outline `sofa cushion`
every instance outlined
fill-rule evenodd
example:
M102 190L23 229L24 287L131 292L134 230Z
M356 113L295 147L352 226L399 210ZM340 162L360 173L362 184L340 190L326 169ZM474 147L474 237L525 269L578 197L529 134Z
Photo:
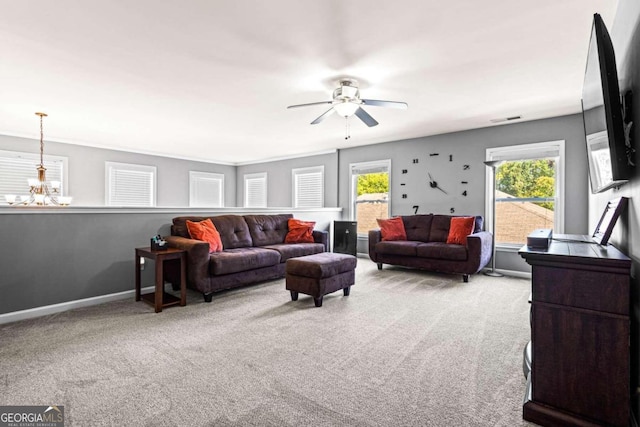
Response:
M283 244L262 246L265 249L270 249L280 253L280 262L285 262L287 259L321 253L325 251L325 246L321 243L299 243L297 244Z
M417 245L416 252L418 257L456 261L466 261L468 252L466 247L461 245L441 243L442 242L433 242L429 243L421 243Z
M478 216L475 216L475 224L474 228L473 233L477 233L478 232L483 231L483 223L484 221L483 216Z
M281 214L277 215L244 215L254 246L262 246L283 243L288 230L287 224L289 219L294 216L291 214Z
M211 219L220 234L224 249L230 249L248 247L253 246L251 237L247 223L243 217L238 215L223 215L219 216L213 216Z
M189 220L186 220L186 225L189 233L192 239L206 241L209 245L209 252L219 252L223 250L222 242L219 233L210 219L208 218L199 222L193 222Z
M475 217L451 217L451 223L448 237L446 243L450 244L467 245L467 236L471 234L473 231L475 223Z
M390 255L411 256L417 256L416 247L423 242L411 241L381 241L376 244L375 247L376 252L380 254Z
M440 242L445 243L447 240L449 232L451 215L442 215L434 214L432 222L428 242Z
M429 237L431 226L433 219L433 214L417 214L419 215L401 216L404 224L407 240L416 241L429 242Z
M285 238L285 243L314 243L313 230L315 226L315 222L311 221L303 221L292 218L288 220L288 228L289 230Z
M252 247L225 250L221 252L212 253L210 256L210 273L214 275L221 275L235 273L265 267L272 266L280 263L280 254L274 250Z
M179 217L176 217L171 220L173 224L171 228L171 234L177 236L183 237L189 239L191 238L186 225L186 221L189 220L193 222L200 222L206 219L208 217L196 216L183 216Z
M408 239L407 238L404 227L404 224L401 217L393 217L395 218L383 219L376 219L378 226L380 227L382 239L384 241L395 241L399 240L403 241Z

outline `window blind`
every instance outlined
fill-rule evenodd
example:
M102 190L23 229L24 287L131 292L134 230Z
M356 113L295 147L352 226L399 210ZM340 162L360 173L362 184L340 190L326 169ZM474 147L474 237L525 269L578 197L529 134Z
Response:
M258 174L248 174L244 176L245 186L245 207L258 208L267 207L267 173L260 173Z
M28 179L38 177L36 169L40 162L39 154L4 151L0 151L0 203L7 204L4 195L9 194L21 196L27 196L29 193ZM51 181L60 181L61 185L60 191L60 195L64 195L66 186L64 179L64 173L66 162L66 158L57 156L47 156L45 155L43 159L43 165L46 169L46 177L49 185Z
M106 162L106 182L107 186L106 193L106 206L113 206L136 207L148 207L155 206L156 199L155 194L156 168L151 166L118 163Z
M225 204L223 202L224 174L202 172L190 171L190 207L221 207Z
M324 206L324 169L321 165L317 167L296 169L292 170L293 178L294 207L307 207L312 208Z

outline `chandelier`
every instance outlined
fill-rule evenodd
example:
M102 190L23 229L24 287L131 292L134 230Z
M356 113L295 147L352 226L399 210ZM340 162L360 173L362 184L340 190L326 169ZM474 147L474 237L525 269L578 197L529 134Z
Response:
M40 206L48 206L52 205L61 206L67 206L71 203L72 197L60 195L61 181L51 181L49 186L46 180L46 169L43 163L44 142L43 139L43 117L47 117L47 113L37 112L35 114L40 117L40 163L37 167L37 178L32 178L28 179L29 190L30 194L27 196L5 195L5 198L9 205L18 205L27 206L31 205Z

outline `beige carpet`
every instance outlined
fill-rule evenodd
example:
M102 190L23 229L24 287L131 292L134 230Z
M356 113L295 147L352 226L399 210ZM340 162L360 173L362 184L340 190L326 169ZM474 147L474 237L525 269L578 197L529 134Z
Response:
M522 373L522 350L529 337L528 302L529 280L474 275L467 284L458 277L387 267L380 272L370 260L359 257L355 287L347 298L340 292L325 297L323 307L316 309L311 298L301 295L297 302L291 301L283 279L219 294L207 305L198 293L190 292L187 307L171 307L156 315L147 303L125 300L0 326L0 405L64 405L68 426L343 426L523 426L521 405L526 383Z

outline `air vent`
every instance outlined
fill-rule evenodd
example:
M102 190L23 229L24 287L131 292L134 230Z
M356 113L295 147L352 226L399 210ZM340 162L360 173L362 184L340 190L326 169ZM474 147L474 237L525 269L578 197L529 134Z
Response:
M519 115L517 116L513 116L505 118L493 119L490 120L491 123L499 123L516 120L523 118Z

